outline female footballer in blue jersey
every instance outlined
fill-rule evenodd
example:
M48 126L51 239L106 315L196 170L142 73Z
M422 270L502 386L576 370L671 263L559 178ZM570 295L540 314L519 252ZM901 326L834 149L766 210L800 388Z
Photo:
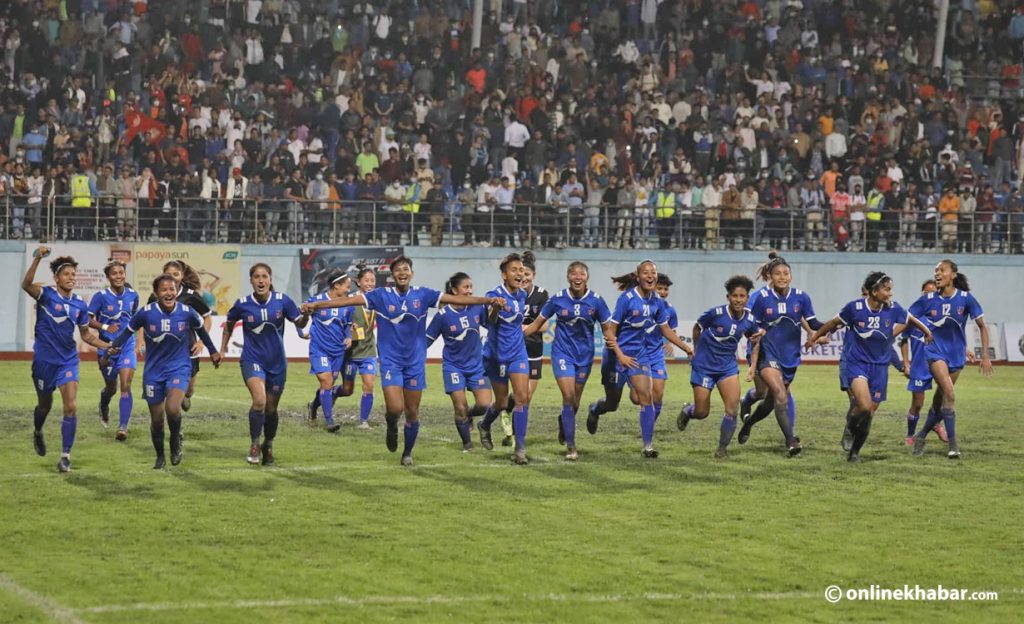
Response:
M47 451L43 427L52 405L53 391L60 391L63 407L63 418L61 426L62 450L57 470L64 473L71 471L70 453L74 442L77 426L76 405L79 374L79 352L73 336L76 325L84 342L98 349L108 349L111 344L100 339L89 330L89 317L86 304L82 298L72 292L76 284L77 263L71 256L60 256L49 264L54 277L54 286L33 282L40 261L51 253L49 248L41 246L33 253L33 259L22 281L21 288L37 302L32 367L32 378L37 397L37 404L34 410L34 446L38 456L45 456Z
M691 419L704 419L710 414L710 399L712 390L717 387L726 410L721 423L719 444L715 456L719 458L727 457L727 449L735 430L740 401L739 369L736 360L736 350L741 337L745 337L755 345L764 331L760 329L746 306L753 283L747 276L739 275L730 278L725 284L728 305L710 308L697 320L692 329L694 348L695 353L691 363L691 382L694 398L693 403L685 405L677 419L677 428L683 432ZM757 367L758 351L754 349L747 380L752 380Z
M151 437L156 455L154 469L161 469L165 467L164 432L165 419L170 429L169 442L172 466L182 462L181 425L181 405L190 381L192 369L190 336L194 331L209 351L214 366L218 367L222 358L203 326L203 319L195 310L177 300L179 288L176 279L167 273L154 278L153 291L157 298L155 303L149 303L134 315L112 344L114 352L127 346L137 331L142 330L146 346L146 361L143 373L143 395L149 407L151 422Z
M360 377L361 389L360 408L358 429L370 430L369 419L374 403L374 387L378 369L378 357L376 338L376 313L363 306L355 306L352 315L352 343L348 351L346 364L342 374L343 383L336 393L336 397L347 397L354 393L356 375ZM367 293L375 289L377 285L376 271L361 264L356 266L357 271L355 281L360 292Z
M932 377L924 351L923 334L915 328L910 328L900 336L900 347L904 370L908 372L909 378L907 388L912 397L910 406L907 413L907 425L906 446L913 446L917 427L926 396L926 392L932 389ZM921 290L922 296L935 292L937 288L934 279L929 279L922 283ZM940 420L933 429L942 442L948 442L944 425ZM967 351L968 361L973 361L973 354ZM932 416L933 410L929 408L928 417ZM926 323L928 319L919 319Z
M492 385L495 400L485 413L478 428L482 444L487 451L493 449L491 426L507 403L510 384L515 404L512 416L514 443L513 462L522 465L528 464L525 443L528 424L529 400L529 365L522 325L524 320L527 293L521 287L524 270L523 257L519 254L513 253L506 256L500 263L502 284L487 293L488 297L504 299L505 305L501 308L493 308L489 316L487 340L484 352L484 367Z
M309 406L310 421L315 423L317 409L322 408L326 427L329 432L338 432L342 426L333 419L333 401L336 389L334 383L346 366L346 352L351 343L352 308L334 308L321 310L312 315L308 335L310 341L309 350L310 372L315 375L319 383L319 388ZM308 299L307 303L348 296L351 283L351 277L341 268L331 268L326 275L327 290Z
M981 343L980 373L989 377L994 373L989 353L989 336L981 305L970 292L967 277L960 272L955 262L947 259L937 263L934 274L937 291L923 296L911 306L910 313L926 321L932 332L934 340L924 346L924 355L937 388L932 403L932 409L923 428L915 435L913 455L923 455L926 436L940 421L944 422L949 445L947 456L951 459L960 459L960 449L956 435L956 407L954 386L966 362L966 325L972 318L980 329Z
M606 334L606 339L615 354L617 362L615 383L620 387L628 382L636 394L640 407L639 419L643 443L642 456L646 458L656 458L658 453L653 446L655 418L650 367L647 363L654 359L651 353L651 341L647 338L649 325L654 324L667 340L692 357L693 349L668 327L668 312L664 300L656 294L657 268L652 260L644 260L637 267L634 273L612 278L622 292L618 299L610 320L614 326ZM657 350L664 348L659 344Z
M172 260L165 263L163 267L163 273L173 276L179 285L177 300L199 313L204 320L203 327L209 333L212 323L212 311L207 300L201 292L200 277L196 270L185 262L178 260ZM182 403L182 410L188 412L191 406L191 398L194 394L200 367L200 357L203 346L197 339L194 332L190 337L189 342L191 350L192 372L188 388ZM147 303L155 303L155 297L151 295Z
M489 310L484 305L448 305L440 308L433 317L426 330L427 347L440 337L445 341L442 356L442 377L446 394L451 398L454 410L455 425L465 452L472 451L470 411L466 394L467 389L473 393L476 411L483 413L492 403L490 384L483 370L482 345L480 328L486 324ZM461 296L473 296L473 281L466 273L458 272L450 277L445 286L445 294Z
M127 284L125 263L112 259L104 268L104 273L108 280L109 287L95 294L89 302L90 326L98 331L101 339L110 342L117 336L121 328L125 327L139 308L140 300L138 293ZM133 407L132 384L134 373L137 366L136 343L133 335L116 356L110 357L102 350L97 355L105 385L100 394L99 412L104 428L108 427L110 402L119 389L119 421L115 440L122 441L127 440L129 424Z
M789 416L789 387L794 378L801 359L801 325L804 319L812 330L817 331L822 325L816 318L810 296L801 290L791 287L792 277L790 265L773 251L768 260L759 270L759 277L770 285L760 290L751 308L752 317L765 332L759 341L758 375L767 387L769 399L744 422L738 437L739 444L744 444L749 437L752 427L761 420L773 409L790 457L798 455L802 450L800 440L795 434Z
M256 263L248 270L253 293L237 300L228 313L221 344L221 351L226 350L235 324L242 321L244 341L240 362L242 375L251 396L251 407L249 412L250 450L246 460L251 464L273 465L275 461L273 453L273 444L279 424L278 405L286 383L287 363L283 339L285 319L300 328L306 325L308 318L288 296L273 290L271 268L266 263ZM260 443L261 434L265 441Z
M852 445L848 453L848 462L860 462L859 454L868 436L873 415L881 403L887 399L888 369L892 360L892 341L910 324L922 331L926 343L932 339L930 329L892 299L893 279L883 272L872 272L867 277L863 286L866 296L847 303L836 317L826 322L808 337L805 347L811 348L819 338L840 327L848 327L844 347L846 372L850 391L856 400L856 405L848 415L847 425L853 437Z
M652 387L652 398L655 411L655 421L660 417L664 396L666 382L668 378L667 357L673 353L671 345L666 344L661 332L652 323L647 329L647 335L649 342L649 350ZM676 333L678 328L678 316L675 308L668 300L673 282L665 273L659 273L656 288L657 295L665 302L668 328ZM634 389L630 395L635 405L637 403Z
M426 356L425 334L427 310L440 304L472 305L505 302L501 299L443 294L433 289L412 286L413 262L408 257L400 256L391 263L391 273L396 286L377 289L344 297L303 304L303 311L310 313L323 309L356 306L364 306L375 313L380 321L378 330L381 379L385 401L386 445L390 452L396 452L398 444L397 423L404 413L406 423L404 429L404 446L401 462L405 467L413 465L412 452L419 430L419 409L422 391L426 388L425 364Z
M590 375L594 359L594 324L601 325L602 331L612 334L611 313L603 298L588 288L589 268L585 263L577 261L570 264L567 271L568 288L561 290L547 300L532 323L524 328L524 335L528 337L542 331L548 320L555 320L554 339L551 352L551 367L562 397L562 406L560 418L560 442L566 445L565 460L576 461L578 457L575 435L575 419L585 387Z

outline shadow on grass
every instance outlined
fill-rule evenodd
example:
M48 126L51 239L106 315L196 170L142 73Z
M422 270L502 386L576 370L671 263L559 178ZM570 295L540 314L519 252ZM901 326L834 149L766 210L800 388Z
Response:
M157 484L145 483L133 483L120 479L107 478L99 475L80 472L73 472L67 482L74 486L88 490L96 499L105 500L124 498L129 498L141 500L150 499L156 496Z

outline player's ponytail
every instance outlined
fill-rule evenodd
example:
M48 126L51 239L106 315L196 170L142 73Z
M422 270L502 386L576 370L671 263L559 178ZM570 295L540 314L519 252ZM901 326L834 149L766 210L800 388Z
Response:
M655 267L655 263L651 260L642 260L637 266L635 270L631 273L619 276L612 277L611 279L620 291L626 291L635 287L639 284L639 280L638 275L643 266L650 264Z
M470 279L470 276L464 272L457 272L450 277L449 277L444 286L445 293L451 295L456 295L458 289L465 280Z
M768 261L761 265L757 270L757 275L761 280L766 282L770 281L771 272L777 267L782 266L790 267L789 263L780 255L774 250L768 254Z

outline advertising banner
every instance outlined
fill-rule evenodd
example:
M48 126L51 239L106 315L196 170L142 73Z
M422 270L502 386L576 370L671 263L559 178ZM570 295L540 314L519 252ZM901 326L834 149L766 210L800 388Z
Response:
M328 287L324 277L332 268L341 268L354 277L360 264L375 270L378 287L387 285L390 277L390 265L393 260L404 253L404 247L329 247L325 248L304 248L300 250L300 270L303 300L323 292Z
M240 245L206 244L136 243L133 248L134 279L138 282L140 293L144 293L143 302L147 299L150 292L152 280L163 273L163 267L170 259L187 263L199 274L202 295L215 315L225 315L232 305L240 296L241 265L240 264Z
M1018 322L1003 324L1004 341L1007 360L1011 362L1024 362L1024 323Z

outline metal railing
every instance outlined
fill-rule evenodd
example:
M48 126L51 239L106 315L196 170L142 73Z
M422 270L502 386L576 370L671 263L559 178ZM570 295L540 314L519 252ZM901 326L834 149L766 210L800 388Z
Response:
M138 201L92 201L88 207L73 207L70 197L55 197L33 202L10 196L0 198L0 239L139 241L359 245L495 246L525 248L572 248L732 250L770 249L816 251L901 252L1022 253L1024 238L1024 213L978 213L948 221L932 212L931 218L887 212L877 221L846 216L835 218L831 213L758 208L754 215L717 208L678 212L669 218L656 218L656 208L612 205L561 207L521 203L506 207L450 202L413 214L399 205L378 201L325 202L256 199L232 201L178 198L154 206Z

